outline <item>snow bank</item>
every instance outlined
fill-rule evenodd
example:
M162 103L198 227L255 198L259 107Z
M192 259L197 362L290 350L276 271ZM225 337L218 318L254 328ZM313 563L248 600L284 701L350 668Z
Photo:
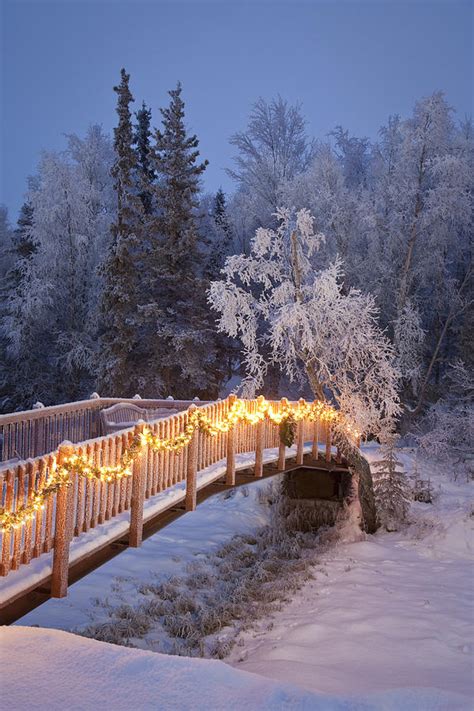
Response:
M463 698L455 694L440 694L427 690L405 690L364 698L338 698L319 695L288 684L271 681L255 674L236 670L219 661L177 657L115 646L56 630L12 627L2 629L2 643L0 647L0 676L2 684L2 706L13 711L34 710L63 711L93 711L104 708L120 711L154 711L158 710L181 711L242 711L349 711L398 711L402 709L456 710L462 708Z

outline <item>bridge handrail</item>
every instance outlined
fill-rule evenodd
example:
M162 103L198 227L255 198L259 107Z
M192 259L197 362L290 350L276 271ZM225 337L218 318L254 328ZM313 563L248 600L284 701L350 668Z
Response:
M278 468L284 470L287 450L280 437L279 422L290 415L296 419L297 463L302 463L304 442L312 440L313 457L318 455L318 442L325 442L325 460L331 460L331 420L335 412L320 403L307 404L303 399L294 404L287 401L238 400L232 395L225 400L204 404L191 403L188 409L150 423L140 423L129 429L73 443L63 441L58 449L34 458L5 464L0 469L1 577L53 549L52 593L56 596L66 595L69 560L69 544L71 540L126 511L130 512L129 545L140 545L143 527L145 501L185 481L185 487L181 493L188 511L196 508L197 473L222 460L226 461L226 484L235 485L235 455L244 452L255 452L255 476L262 476L264 449L279 447ZM93 401L96 409L122 400L118 398L101 398L101 402ZM187 401L167 401L173 408ZM98 536L98 547L104 546L104 536ZM176 504L176 499L171 498L168 508ZM140 405L157 401L139 400Z
M65 439L75 442L96 437L102 435L99 411L118 403L130 403L146 409L151 408L187 409L193 400L119 398L105 397L91 397L90 399L43 407L40 402L37 408L0 415L0 463L15 457L22 459L40 456L56 449L60 442Z

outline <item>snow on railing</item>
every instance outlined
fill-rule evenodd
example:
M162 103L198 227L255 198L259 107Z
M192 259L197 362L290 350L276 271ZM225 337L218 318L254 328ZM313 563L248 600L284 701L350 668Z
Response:
M226 484L235 485L235 455L246 452L255 452L255 476L262 476L264 449L279 447L278 469L284 470L287 448L279 433L281 423L290 420L296 431L296 463L303 463L304 441L312 440L313 456L318 457L318 441L324 441L326 461L331 459L331 424L341 416L327 404L286 401L269 402L261 397L256 400L239 400L233 394L225 400L198 406L192 402L187 410L149 423L140 422L132 428L78 442L63 442L55 451L18 462L6 462L0 465L0 512L1 552L0 575L4 576L53 549L51 586L52 596L66 595L69 563L69 545L71 540L125 512L130 512L129 545L140 546L142 537L144 501L181 483L185 483L186 511L193 511L196 506L197 473L220 461L226 461ZM89 400L87 409L81 402L59 407L64 415L94 411ZM102 407L123 400L102 398L92 401ZM156 405L158 401L141 400L144 406ZM173 409L188 403L173 400ZM98 549L104 545L103 537L98 536ZM75 434L83 431L76 425Z
M178 410L185 410L193 400L146 399L130 398L103 398L93 392L90 399L86 400L45 407L38 403L30 410L0 415L0 463L12 459L24 459L41 456L56 449L62 441L68 440L74 443L97 437L103 434L99 414L101 410L118 403L128 403L148 409L158 408Z

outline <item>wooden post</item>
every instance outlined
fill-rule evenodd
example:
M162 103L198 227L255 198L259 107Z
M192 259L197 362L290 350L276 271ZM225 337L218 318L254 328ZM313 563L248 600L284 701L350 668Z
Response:
M342 461L342 455L341 451L339 447L337 447L336 454L336 461L339 465Z
M331 427L330 422L328 419L326 422L326 434L325 457L325 461L328 463L332 462L331 461Z
M264 433L265 421L263 420L257 423L256 428L256 437L255 460L255 466L254 475L258 478L262 477L263 473L263 457L264 437ZM264 398L262 395L257 398L257 410L259 405L263 402Z
M32 541L33 521L28 521L25 526L24 545L22 557L22 563L26 564L30 563L32 556ZM34 495L35 474L33 470L33 463L30 459L27 463L26 468L28 479L27 490L28 499L30 502Z
M227 436L226 466L226 485L235 486L235 456L236 430L237 424L233 428L228 431ZM235 394L230 394L228 398L228 409L230 410L234 404L237 398Z
M140 547L142 542L143 530L143 511L145 487L145 475L143 463L144 459L142 450L133 463L132 468L132 483L130 513L129 547ZM145 424L142 420L135 425L134 432L134 436L141 434L143 432Z
M319 422L319 418L314 420L313 427L313 433L312 454L312 458L314 459L318 459L318 446L319 428L318 426Z
M278 469L280 471L284 471L286 466L286 446L279 436L279 446ZM287 398L281 398L280 404L281 412L289 404Z
M196 510L197 494L197 480L198 458L198 440L199 432L197 428L193 434L190 442L188 446L188 454L186 476L186 491L185 506L187 512ZM190 417L196 409L196 405L192 404L188 410L188 417L190 420Z
M7 529L2 535L2 552L1 575L6 576L10 570L11 564L11 557L10 550L13 533L13 529ZM10 468L6 473L5 511L9 511L12 510L14 499L14 472Z
M72 511L73 501L73 493L71 485L62 485L56 495L56 506L53 563L52 571L51 592L51 596L55 598L61 598L67 596L69 559L69 548L71 537L71 533L70 529L73 521ZM71 456L74 450L72 443L65 441L59 446L57 461L59 467L67 457Z
M302 419L297 422L297 445L296 464L299 465L303 464L304 452L304 420ZM304 399L301 398L299 401L299 406L302 407L306 404Z

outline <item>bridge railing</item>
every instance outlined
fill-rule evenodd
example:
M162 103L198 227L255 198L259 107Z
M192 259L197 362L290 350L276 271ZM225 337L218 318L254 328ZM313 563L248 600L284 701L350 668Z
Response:
M92 397L86 400L45 407L41 405L35 409L0 415L0 462L15 458L24 459L41 456L55 450L64 439L74 443L104 435L101 429L100 411L117 403L130 403L139 407L184 410L191 404L192 400L115 398Z
M279 424L290 416L296 429L297 463L302 463L304 442L313 441L313 455L318 456L318 442L324 442L326 460L331 459L331 414L301 400L294 404L287 401L239 400L232 396L225 400L198 406L192 403L187 410L147 424L141 423L130 429L73 443L65 442L51 452L16 463L6 463L0 469L0 528L1 552L0 575L4 577L53 550L52 572L48 571L53 596L66 595L71 541L109 521L129 512L124 526L110 536L98 535L95 542L89 537L83 558L128 532L130 546L140 546L145 517L144 503L165 491L172 493L160 507L160 512L185 499L188 512L196 508L196 492L200 485L198 473L221 461L226 462L226 484L235 485L236 454L255 451L255 476L262 476L264 449L278 447L278 468L284 470L288 451L280 436ZM96 413L99 407L120 401L116 399L102 399L100 403L77 403L65 412L78 418L89 412L85 431L94 433L92 413ZM202 485L221 477L224 473L221 467L212 480L212 473ZM146 406L157 401L139 401ZM181 403L168 401L174 408ZM75 434L83 431L78 424Z

